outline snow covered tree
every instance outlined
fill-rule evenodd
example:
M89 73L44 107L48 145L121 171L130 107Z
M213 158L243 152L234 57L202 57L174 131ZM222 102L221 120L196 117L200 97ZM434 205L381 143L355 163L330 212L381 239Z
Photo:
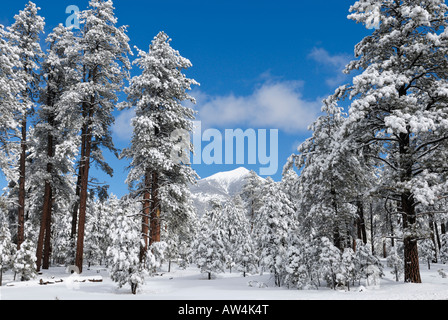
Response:
M355 252L350 248L345 248L341 258L341 279L347 287L348 290L350 290L350 281L354 282L356 276L355 267Z
M113 226L113 220L117 212L128 208L123 208L123 204L116 196L112 194L109 199L102 201L98 200L92 203L91 207L88 211L88 222L86 226L86 234L85 255L88 265L102 265L107 262L107 249L112 241L110 231Z
M244 184L241 191L240 195L242 199L247 205L247 209L251 226L251 232L253 231L254 225L256 219L256 215L261 206L261 200L262 196L261 194L261 190L264 180L257 175L255 171L251 170L248 176L244 180Z
M194 242L192 254L196 264L201 271L201 273L208 273L208 279L211 280L214 273L221 273L225 272L226 255L227 255L225 246L223 242L224 235L223 230L218 228L210 216L208 211L200 220L200 228Z
M15 68L21 67L21 62L18 55L19 49L11 44L9 40L11 37L5 29L3 25L0 25L0 146L1 150L0 159L0 167L8 180L12 180L14 175L10 173L10 158L11 148L10 144L11 134L19 126L16 109L17 103L16 99L17 95L25 89L23 79L20 79L14 71Z
M31 224L28 220L25 225L25 240L20 247L16 252L14 259L13 266L13 271L15 272L15 276L19 275L21 281L29 281L37 276L36 267L36 247L35 242L31 235L33 233Z
M285 167L283 172L284 180L288 182L288 189L298 193L296 205L299 211L299 220L302 227L302 231L317 238L325 237L333 240L334 245L342 250L352 246L351 240L356 238L357 234L354 230L354 221L363 217L356 212L354 203L360 202L367 192L369 180L373 180L372 170L368 170L363 154L362 149L354 150L342 129L346 121L346 115L333 97L329 97L323 101L322 111L324 115L320 116L310 128L313 132L312 136L299 146L297 155L292 155ZM293 185L294 177L292 170L294 164L300 171L300 175L297 180L297 186Z
M82 76L82 80L74 85L65 93L63 100L67 103L80 106L81 124L81 143L77 192L79 196L79 205L74 208L79 210L78 215L74 214L74 225L77 220L77 233L76 266L82 271L88 191L91 165L94 163L109 175L113 175L113 169L104 161L103 150L107 149L116 154L117 153L111 138L111 126L114 121L113 112L118 100L117 94L122 90L125 81L129 76L130 63L127 55L132 54L128 44L129 40L125 27L117 27L117 19L114 14L113 2L102 0L90 0L88 9L80 13L81 30L76 49L80 55L78 69Z
M375 283L375 279L383 276L383 266L381 262L378 258L373 255L368 245L363 244L361 240L357 240L357 250L355 254L355 271L357 275L357 279L365 278L368 283L372 284L372 278Z
M193 130L194 111L181 103L185 101L196 101L186 92L198 83L186 77L183 72L192 66L191 62L170 46L171 40L164 32L160 32L153 40L149 52L139 51L139 58L133 62L142 70L141 75L133 77L127 90L129 103L125 106L135 108L136 115L132 122L134 130L131 146L123 151L122 156L131 159L130 171L127 180L130 186L137 186L136 196L141 197L143 203L142 222L142 233L146 235L144 249L145 253L149 245L160 241L162 221L166 221L168 227L180 230L187 224L194 212L191 201L188 185L194 183L197 177L187 158L194 148L189 141L189 133ZM179 150L179 144L185 146L186 150ZM188 141L180 141L179 138L185 139L188 135Z
M278 183L274 182L271 178L267 178L266 184L263 188L262 206L257 217L256 229L258 244L261 250L261 263L265 267L273 274L275 285L280 287L283 283L286 273L285 271L288 233L294 226L295 213L287 196L279 187Z
M321 250L319 257L320 265L320 271L328 286L333 289L336 289L339 283L338 281L340 272L342 256L341 252L327 237L322 237L320 246Z
M38 15L39 8L30 1L22 11L14 17L15 21L8 29L9 44L17 49L17 53L20 63L16 64L14 70L18 79L22 82L24 86L17 96L14 113L18 117L16 120L19 126L16 129L20 142L20 146L18 170L19 174L18 189L18 231L17 244L19 249L25 238L26 183L26 165L28 141L27 133L28 131L28 118L31 112L33 112L36 105L36 98L39 94L40 75L38 71L40 63L43 53L40 44L40 35L44 29L44 18Z
M231 272L233 265L234 267L241 257L238 250L242 248L245 243L248 244L246 240L249 236L249 223L240 197L236 196L225 204L219 216L215 219L216 227L223 231L224 238L222 239L226 248L227 256L227 266Z
M403 273L404 268L403 264L403 260L402 256L400 256L396 247L393 247L390 253L387 258L387 266L392 269L391 272L394 275L397 282L399 281L399 279Z
M362 0L355 3L350 9L351 13L349 18L370 28L374 22L376 28L355 47L355 54L358 59L351 62L345 72L360 71L360 75L355 77L352 84L339 88L336 95L338 99L347 96L352 100L349 111L350 115L346 125L346 129L355 149L369 148L369 157L380 162L385 173L381 188L389 192L389 196L400 203L398 210L402 217L404 249L405 282L421 283L418 253L418 239L422 237L419 220L426 215L420 213L425 205L433 205L445 193L446 187L448 140L447 130L448 122L448 62L446 58L448 48L447 13L447 6L443 0L426 0L392 1Z
M320 247L316 240L307 237L303 237L298 230L291 230L289 236L287 253L285 285L289 288L295 288L300 290L313 289L317 289L319 285L319 255Z
M41 105L38 111L38 119L31 138L30 157L34 160L30 166L30 187L33 193L30 200L36 208L36 213L40 218L41 224L37 248L37 270L40 270L43 256L43 269L48 269L49 263L52 215L57 204L62 202L71 204L73 200L72 176L74 176L74 163L79 145L78 129L76 120L77 106L61 104L61 97L75 82L79 80L79 76L76 70L77 55L74 36L72 32L60 24L47 38L49 48L42 65L43 77L45 85L41 90Z
M243 273L243 277L246 277L247 273L252 274L258 272L258 263L260 259L256 253L256 242L251 236L249 232L247 232L245 237L243 237L241 243L237 248L235 254L235 262L237 270Z
M12 269L14 257L15 255L16 249L12 241L11 234L9 228L9 224L2 210L0 208L0 286L2 286L2 280L3 272L7 271L8 269Z
M109 259L109 266L111 279L118 284L120 288L128 284L130 285L132 294L136 294L139 286L145 284L145 276L149 268L155 264L155 260L150 251L146 256L147 261L140 261L140 243L142 239L139 230L138 219L135 219L135 214L119 208L115 213L115 223L114 227L110 229L110 235L112 242L107 251Z

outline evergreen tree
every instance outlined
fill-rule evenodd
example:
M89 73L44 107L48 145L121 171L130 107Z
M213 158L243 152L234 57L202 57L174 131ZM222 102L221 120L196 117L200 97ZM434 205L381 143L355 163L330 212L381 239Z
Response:
M8 180L13 180L14 174L11 173L10 163L12 159L10 140L11 138L11 133L19 127L19 123L17 117L17 103L16 98L20 92L25 90L24 80L15 73L14 69L22 67L21 61L18 54L19 50L16 46L13 46L9 40L11 37L3 25L0 25L0 146L1 150L0 159L0 167Z
M268 178L262 192L263 196L262 201L263 205L260 209L256 226L258 241L258 245L261 250L261 259L262 265L268 269L274 276L275 285L280 287L283 283L286 273L285 269L286 263L286 258L288 234L289 230L295 226L294 221L295 213L289 200L285 193L279 188L279 184Z
M144 284L146 274L148 269L155 264L155 260L150 251L146 256L148 260L141 262L139 257L140 255L140 242L142 239L139 230L139 226L134 215L130 215L131 213L125 210L118 208L115 214L115 226L110 231L110 235L112 242L107 251L109 262L110 275L112 280L117 283L120 288L128 284L131 286L131 290L133 294L137 293L138 287Z
M309 240L301 236L299 230L291 230L288 240L288 249L286 254L287 258L286 265L286 272L285 283L288 288L296 288L300 290L313 289L317 289L319 285L319 255L320 247L315 239Z
M434 205L443 194L446 185L448 138L447 132L448 98L446 92L448 63L446 58L447 50L447 6L443 0L405 1L385 1L363 0L357 2L350 8L351 14L349 18L368 27L374 22L376 27L372 34L364 38L355 48L357 60L352 61L346 68L346 72L361 70L361 74L355 77L352 84L338 89L338 100L345 95L352 99L346 128L355 149L369 148L369 157L380 161L385 173L381 188L388 191L390 197L401 202L398 210L402 217L404 249L405 282L421 283L418 253L418 240L424 233L419 226L424 224L419 221L418 212L424 212L424 205Z
M251 232L253 231L254 225L256 219L256 215L259 210L261 206L261 197L262 199L261 191L264 181L257 175L255 171L251 170L249 174L245 178L243 187L240 195L242 199L246 204L249 219L251 226Z
M318 118L311 128L314 134L302 144L298 148L299 155L293 155L289 160L284 169L284 180L288 185L288 189L297 193L295 205L298 207L300 224L302 225L302 231L317 238L325 237L333 240L334 245L342 250L352 246L351 240L357 237L357 233L353 229L355 219L361 219L362 215L356 212L355 206L351 203L360 201L359 196L365 196L370 180L374 177L371 170L369 172L361 149L354 151L349 142L343 130L346 119L346 115L336 102L332 96L325 100L322 110L325 114ZM301 172L295 187L294 180L293 163ZM362 208L362 202L358 205Z
M28 117L33 112L36 105L36 98L39 93L40 74L38 72L43 54L40 44L40 35L43 31L45 23L43 18L37 14L40 8L30 1L22 11L14 17L15 21L8 29L8 34L10 45L16 48L20 63L16 64L14 71L19 79L25 86L20 90L15 103L15 108L14 112L17 118L18 127L16 128L20 143L20 152L18 168L19 175L18 188L18 223L17 244L19 249L25 238L26 183L26 165L28 141L27 133L28 131Z
M15 271L15 276L19 275L21 281L29 281L37 276L36 267L36 247L34 239L32 239L33 230L30 222L28 221L25 225L25 240L20 247L16 252L14 259L13 268L14 273Z
M239 259L241 258L239 250L241 250L245 244L248 245L249 231L249 222L247 219L240 196L236 196L236 197L228 201L224 206L219 216L215 219L217 227L222 231L224 236L223 241L226 248L227 256L227 266L231 271L233 266L242 261ZM245 248L249 250L249 247Z
M49 49L43 63L43 77L45 84L41 91L41 105L38 111L38 119L32 135L30 156L33 160L29 173L32 192L30 202L34 203L36 214L40 215L40 230L37 248L37 269L40 270L43 256L43 268L48 269L49 263L52 223L52 215L56 214L57 203L72 204L73 198L72 177L75 173L73 167L79 145L77 133L78 129L76 120L77 108L73 105L61 103L61 97L79 78L76 72L76 64L78 56L76 50L74 34L60 24L47 38Z
M226 255L227 255L226 249L223 240L224 236L224 232L215 224L208 211L200 220L200 230L199 230L194 243L193 255L195 262L202 273L208 273L208 279L211 280L214 273L221 273L225 272Z
M129 102L127 106L133 106L136 110L136 116L132 122L134 130L131 146L123 151L123 156L131 159L130 170L127 181L132 186L137 186L137 196L141 197L143 203L142 222L142 232L145 236L142 252L146 252L149 245L161 240L161 225L164 220L169 227L181 232L191 218L194 212L191 201L188 185L194 183L197 176L186 159L185 150L178 150L179 138L183 137L193 130L194 111L184 106L183 101L195 101L186 91L198 83L186 77L182 72L192 66L190 61L180 56L179 52L173 49L170 44L171 40L164 32L160 32L153 40L148 53L139 50L139 57L134 63L142 70L142 74L131 79L130 86L127 90ZM193 149L189 141L183 141L189 155Z
M324 237L321 240L321 251L319 256L320 266L320 271L323 277L326 281L328 286L333 289L336 289L338 285L338 275L340 272L342 254L340 250L335 246L331 242L328 238Z
M81 124L81 143L77 191L79 198L79 205L75 206L73 218L73 226L77 225L76 265L82 273L88 191L91 165L94 163L109 175L113 175L113 170L104 160L102 152L105 148L116 154L111 135L111 126L114 121L112 113L118 101L117 95L123 87L125 79L129 77L128 71L130 67L128 56L131 52L128 44L129 40L125 27L117 27L117 19L114 14L113 2L102 0L90 0L88 9L80 13L81 32L76 49L80 55L78 69L82 76L82 80L73 86L65 94L64 101L80 106Z
M3 273L12 268L16 249L12 241L11 234L9 228L9 223L6 218L2 210L0 210L0 286L2 286L2 279Z

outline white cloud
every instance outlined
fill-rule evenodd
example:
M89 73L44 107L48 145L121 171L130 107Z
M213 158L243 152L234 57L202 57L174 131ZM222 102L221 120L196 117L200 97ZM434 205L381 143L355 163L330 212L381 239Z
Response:
M121 141L127 141L131 140L133 132L133 127L131 124L132 119L135 117L135 111L132 107L132 109L128 109L121 111L117 117L115 119L115 123L113 127L113 132L116 137L117 138Z
M281 81L271 76L263 76L264 83L256 88L249 96L239 96L232 94L216 96L210 95L196 88L191 94L198 101L194 107L189 103L185 104L198 110L197 120L202 121L202 128L224 128L229 129L241 127L251 128L278 129L290 133L304 133L308 131L308 127L315 121L321 110L321 100L310 101L303 98L303 81ZM128 141L132 138L133 128L130 122L135 115L135 109L127 109L117 114L113 130L115 138L122 142Z
M252 94L245 96L237 96L233 94L218 96L211 96L196 89L192 95L196 97L197 101L198 119L202 121L204 127L234 128L237 126L243 126L255 128L277 129L292 133L305 132L310 124L314 122L320 111L321 105L321 101L307 101L302 97L303 82L299 81L278 81L274 82L268 80L254 91Z
M311 52L307 57L326 67L327 73L333 74L329 77L327 77L325 81L327 85L331 87L335 87L340 85L347 79L347 75L342 72L350 61L351 57L347 54L342 54L332 55L326 50L322 48L313 48Z

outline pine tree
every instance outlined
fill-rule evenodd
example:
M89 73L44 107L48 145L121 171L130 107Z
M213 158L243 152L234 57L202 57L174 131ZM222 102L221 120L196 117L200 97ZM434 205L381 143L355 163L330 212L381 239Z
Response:
M38 111L38 118L37 123L33 131L30 156L33 160L30 172L30 184L33 189L34 197L29 201L35 204L40 215L41 224L37 248L37 271L41 268L43 253L43 269L49 269L49 259L52 224L52 215L57 213L53 211L61 201L71 204L73 167L79 144L78 130L76 118L77 110L76 106L63 103L60 98L75 82L79 80L79 76L76 72L77 53L75 49L75 39L73 33L59 24L47 38L48 50L42 66L45 85L41 91L41 105Z
M13 265L13 270L16 276L19 275L21 281L28 281L35 278L37 276L36 267L36 248L34 240L32 237L33 232L32 227L29 221L25 225L25 240L20 247L16 252Z
M19 249L25 239L26 173L26 164L28 141L27 135L28 125L28 116L33 112L36 105L36 98L39 92L40 75L38 72L40 61L43 55L40 45L40 35L43 31L45 23L43 18L37 14L40 9L30 1L26 6L24 10L14 17L15 21L8 29L8 33L10 45L16 48L20 63L16 65L15 70L16 75L25 86L19 93L15 107L15 111L20 128L17 133L20 138L19 174L18 207L18 235L17 244Z
M387 266L391 268L391 273L396 276L395 277L397 283L403 272L403 259L398 253L397 247L393 247L390 253L387 258Z
M208 273L208 279L211 280L214 273L221 273L225 272L226 255L227 255L226 249L223 240L224 236L224 232L216 225L211 217L209 212L206 212L200 221L200 228L194 242L192 255L193 255L195 262L202 273Z
M285 193L279 188L279 184L268 178L262 192L263 196L262 201L263 204L259 211L257 219L256 229L258 241L258 245L262 251L260 256L262 264L274 275L275 285L280 287L283 283L286 273L285 271L288 233L295 225L294 221L295 217L295 213L293 207Z
M248 243L246 239L249 238L249 223L246 217L246 214L240 197L236 196L225 204L219 216L215 221L218 228L223 231L224 236L223 241L226 248L227 256L227 266L231 271L233 266L240 262L240 252L238 252L244 245Z
M22 65L18 55L19 49L11 44L9 40L11 37L3 25L0 25L0 116L0 149L1 147L0 167L8 180L13 180L13 175L10 170L11 154L11 147L10 143L11 137L11 133L20 126L17 117L17 112L15 108L17 105L16 98L21 91L22 93L25 89L24 81L14 71L15 68L21 68Z
M145 278L148 268L155 264L155 260L150 252L146 255L147 261L140 262L140 246L141 236L139 230L139 226L135 217L131 212L119 208L115 214L115 226L110 231L110 235L112 242L107 251L109 262L110 275L112 280L117 283L120 288L127 284L131 285L131 290L132 294L136 294L139 287L145 283Z
M320 265L320 271L323 277L326 281L328 286L333 289L336 289L338 285L338 274L340 273L342 254L340 250L327 238L323 237L320 244L321 250L319 257Z
M12 241L11 234L9 228L9 224L2 210L0 210L0 286L2 286L2 277L4 272L12 268L16 249Z
M346 72L361 71L353 80L353 84L339 89L340 97L347 96L352 100L349 111L350 116L346 126L355 149L369 148L369 157L378 160L386 169L381 188L389 192L389 197L397 200L400 204L398 209L402 216L404 250L405 282L421 283L418 253L418 240L421 236L421 232L418 211L424 212L424 205L434 205L443 194L443 189L446 183L448 139L447 131L448 97L446 92L448 71L447 52L447 6L443 0L405 1L383 1L364 0L356 2L350 9L351 13L349 18L370 28L374 22L376 28L372 34L364 38L355 48L357 60L352 61L346 68Z
M355 211L354 203L358 204L358 208L363 208L361 199L365 195L370 184L369 181L374 180L374 176L368 168L362 149L354 150L344 131L347 116L338 105L334 97L330 96L324 102L322 109L324 115L320 116L311 127L313 135L298 147L299 155L293 155L288 161L283 173L284 179L288 184L288 189L297 194L295 204L300 212L299 217L300 222L303 226L302 231L312 234L317 238L324 237L332 239L335 246L342 250L351 246L351 239L358 235L353 229L353 220L358 219L363 222L362 210ZM295 187L294 183L293 164L301 171ZM365 223L360 224L365 229Z
M77 221L77 234L76 265L82 273L87 203L91 164L95 162L97 166L112 176L113 170L104 160L103 149L107 149L116 154L116 150L112 141L110 129L114 121L112 113L118 101L117 95L124 85L123 81L129 77L128 72L130 65L128 56L131 52L128 44L129 40L125 27L117 27L117 19L114 14L114 9L112 1L98 0L90 0L89 9L80 13L80 20L82 24L81 33L76 50L80 53L79 66L82 77L82 81L73 86L66 94L65 100L80 106L82 119L81 130L81 144L77 192L79 196L79 215L75 212L73 222Z
M240 195L242 199L247 205L247 209L251 226L251 232L253 231L254 225L256 219L256 215L261 206L261 191L264 181L257 175L255 171L251 170L248 176L244 180L244 184Z
M142 252L146 252L149 245L160 241L162 221L166 221L169 227L180 230L187 225L194 211L192 205L188 185L194 183L197 176L186 159L184 150L178 150L179 137L183 137L193 130L194 111L181 103L185 101L195 101L187 92L197 82L186 77L182 72L192 66L190 61L180 56L179 52L173 49L170 44L171 40L164 32L160 32L153 40L148 53L139 50L139 57L134 63L142 70L142 74L132 78L130 86L127 90L129 103L127 107L132 106L136 108L136 116L132 122L134 130L131 146L123 151L122 156L131 159L130 170L127 181L132 186L137 186L136 196L141 197L143 203L142 222L142 232L146 237ZM193 149L189 141L182 141L184 146L189 154ZM179 153L172 151L176 149Z
M319 255L320 247L316 240L310 239L302 236L298 230L291 229L288 239L288 248L287 252L285 285L289 288L296 288L300 290L313 289L317 289L319 285Z

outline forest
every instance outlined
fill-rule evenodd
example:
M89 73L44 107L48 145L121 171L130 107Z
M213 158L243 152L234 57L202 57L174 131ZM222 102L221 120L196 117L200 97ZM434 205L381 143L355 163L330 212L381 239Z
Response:
M78 273L93 265L108 267L111 279L120 287L129 286L133 294L164 264L175 262L179 267L195 266L211 280L219 273L239 272L243 275L271 273L274 286L298 290L311 290L323 287L348 290L362 279L374 283L383 276L384 262L393 270L396 281L421 284L420 265L448 262L448 31L447 6L443 0L359 0L351 6L348 18L372 30L354 49L355 56L343 72L353 75L352 82L336 88L333 94L322 101L322 114L310 127L310 136L285 163L281 181L259 178L254 171L247 177L241 193L226 203L213 200L206 214L198 216L191 200L190 186L199 178L183 155L193 153L193 144L180 151L172 132L192 132L196 111L188 106L196 100L188 93L199 83L184 74L193 64L171 46L171 38L163 31L154 37L147 51L131 48L126 26L118 26L112 0L91 0L88 7L79 14L80 30L60 25L45 37L46 50L41 47L45 23L36 4L30 1L9 26L0 26L0 167L7 185L0 198L0 287L4 272L13 272L17 281L30 281L42 271L58 265L75 266ZM112 176L114 170L103 157L106 150L130 162L127 181L130 194L118 199L91 175L93 166ZM117 150L112 139L113 111L135 108L132 142L123 150ZM131 77L131 70L136 70L138 75Z

